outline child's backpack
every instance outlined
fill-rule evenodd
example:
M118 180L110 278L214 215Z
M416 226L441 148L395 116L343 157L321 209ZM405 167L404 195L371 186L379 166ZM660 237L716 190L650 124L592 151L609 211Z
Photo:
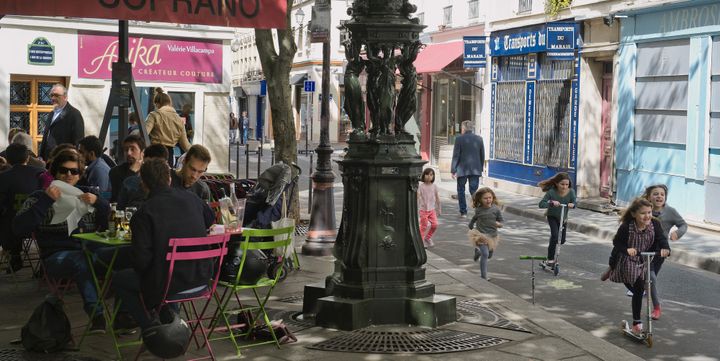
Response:
M27 323L22 327L21 334L22 343L27 351L47 353L61 351L70 343L72 339L70 322L63 308L63 301L54 295L48 295L40 305L36 307Z

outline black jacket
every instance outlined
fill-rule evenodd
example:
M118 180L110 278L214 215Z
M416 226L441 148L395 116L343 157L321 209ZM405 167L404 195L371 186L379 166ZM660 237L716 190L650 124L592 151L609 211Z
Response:
M40 248L41 257L45 258L60 250L81 250L81 243L68 234L67 222L55 224L49 224L54 214L53 205L55 201L42 190L38 190L30 195L16 215L13 224L13 231L17 234L27 234L33 232ZM97 202L93 205L95 212L84 215L81 220L78 228L73 233L79 232L81 228L85 232L107 229L110 208L108 202L100 197L97 197Z
M613 239L613 247L609 261L610 268L615 268L618 259L617 255L621 252L627 252L629 236L629 222L625 222L620 225L616 234ZM669 243L667 237L663 234L661 223L656 219L652 219L652 223L654 231L654 240L653 244L648 251L653 252L658 252L663 249L670 249ZM662 258L657 256L653 260ZM656 265L654 261L652 265Z
M18 238L12 233L12 222L16 212L24 200L28 195L41 188L41 182L38 176L45 171L43 169L27 165L15 165L10 169L0 174L0 243L5 247L11 247Z
M207 235L207 230L212 224L213 220L205 216L207 204L192 193L174 188L167 187L152 193L131 220L133 265L141 281L141 290L146 308L150 309L158 305L162 299L167 278L169 263L166 259L166 253L172 249L168 245L171 238L203 237ZM212 262L195 262L188 261L176 263L174 271L173 281L169 290L169 295L204 285L211 279L213 272Z
M52 122L52 113L47 121L53 123L46 125L38 156L47 161L52 150L58 145L64 143L69 143L75 145L84 137L84 120L79 110L78 110L69 103L67 103L55 122Z

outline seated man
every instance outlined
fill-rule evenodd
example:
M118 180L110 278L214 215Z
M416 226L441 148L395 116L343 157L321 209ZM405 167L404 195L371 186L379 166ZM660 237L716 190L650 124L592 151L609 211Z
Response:
M111 184L109 175L110 167L102 156L103 152L103 146L99 139L95 136L87 136L79 141L78 150L88 164L80 185L99 187L99 195L108 194L108 200L111 192Z
M190 147L183 160L182 167L180 170L171 172L172 178L172 186L181 189L194 193L201 199L207 202L211 200L209 187L203 182L199 181L200 177L206 172L208 166L211 161L211 157L209 151L202 145L197 144Z
M98 296L86 258L81 248L81 243L69 234L78 230L69 230L67 221L51 224L55 212L53 205L62 195L60 188L51 184L46 190L39 190L31 193L18 211L13 223L13 231L17 234L22 235L34 232L39 248L46 274L58 278L73 278L83 299L84 311L91 316L98 300ZM63 150L54 157L50 167L51 175L58 181L64 182L71 186L76 186L84 168L79 153L69 150ZM110 208L107 202L94 194L86 192L78 196L81 201L94 207L95 211L83 215L77 229L83 228L87 231L95 231L90 228L91 223L100 230L106 229ZM105 321L102 308L95 310L95 315L91 321L90 332L99 333L105 332Z
M156 158L145 161L140 170L142 185L148 190L149 196L143 205L131 219L133 269L117 271L112 280L118 297L143 330L152 325L152 319L147 311L157 309L161 302L167 280L169 263L166 259L166 253L170 250L169 239L174 238L203 237L207 235L207 229L212 225L213 217L207 218L209 208L206 203L193 194L170 186L170 170L165 159ZM182 262L175 265L174 277L167 295L195 293L204 290L213 274L213 265L211 261L201 262Z
M125 162L114 167L110 170L109 175L112 191L110 201L113 202L117 202L118 196L122 188L123 181L127 178L136 175L142 163L143 157L143 151L145 148L145 142L139 135L129 135L123 140L122 145L123 150L125 153Z
M11 254L9 273L19 270L23 265L21 254L22 238L12 233L11 226L19 205L18 201L22 204L23 198L41 188L40 174L44 173L44 169L28 165L30 157L30 152L25 144L15 143L7 146L6 153L8 162L12 168L0 174L0 245Z
M136 174L125 179L122 183L122 187L119 191L119 194L117 200L117 205L119 209L124 209L127 207L139 207L147 199L145 191L141 186L141 182L139 174ZM154 144L144 149L142 159L147 160L157 158L168 159L168 152L166 147L160 144Z

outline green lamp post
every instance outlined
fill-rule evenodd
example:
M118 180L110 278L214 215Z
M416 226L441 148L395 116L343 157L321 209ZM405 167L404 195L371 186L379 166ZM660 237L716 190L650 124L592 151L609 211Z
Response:
M348 62L344 76L345 94L344 108L353 126L347 154L339 163L344 187L343 210L341 224L334 246L335 270L324 282L306 286L303 309L305 314L315 314L316 325L347 330L382 324L407 324L433 327L456 321L455 298L435 294L435 286L425 279L425 265L427 258L419 232L416 191L424 162L415 149L413 136L404 130L404 125L416 111L417 76L413 63L421 47L418 35L424 27L411 14L417 8L406 0L356 0L348 11L352 18L339 26L349 35L344 43ZM359 75L364 69L367 73L366 90L367 107L370 115L370 128L366 132L365 107ZM400 91L396 90L396 70L402 78Z

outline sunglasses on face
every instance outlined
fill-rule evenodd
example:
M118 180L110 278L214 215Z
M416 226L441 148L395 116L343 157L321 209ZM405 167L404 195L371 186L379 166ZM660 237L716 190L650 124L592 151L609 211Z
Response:
M69 173L72 175L79 175L80 171L78 168L73 168L59 167L57 173L60 174L65 174Z

